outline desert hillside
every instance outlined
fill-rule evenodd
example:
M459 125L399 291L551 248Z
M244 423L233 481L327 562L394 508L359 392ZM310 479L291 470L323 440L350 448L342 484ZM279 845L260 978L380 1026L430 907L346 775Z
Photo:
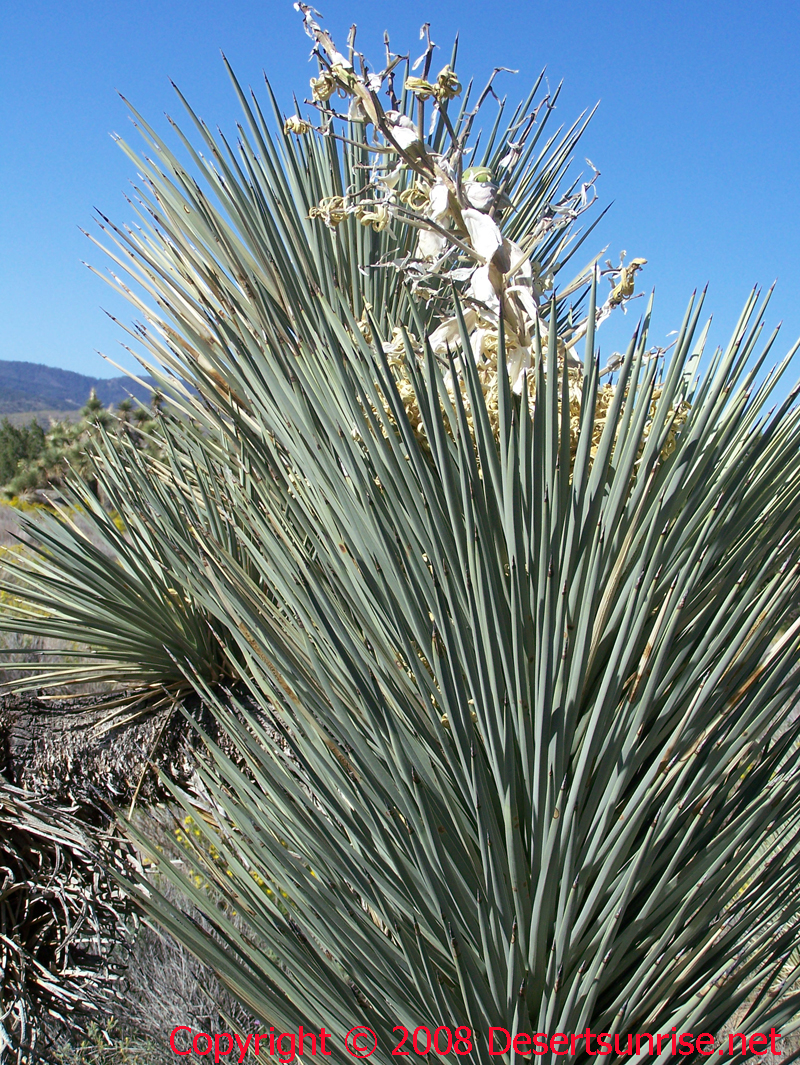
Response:
M147 390L126 376L110 378L96 378L71 371L29 362L0 360L0 415L26 414L46 411L59 414L80 410L93 388L104 406L121 402L130 395L146 401L149 397Z

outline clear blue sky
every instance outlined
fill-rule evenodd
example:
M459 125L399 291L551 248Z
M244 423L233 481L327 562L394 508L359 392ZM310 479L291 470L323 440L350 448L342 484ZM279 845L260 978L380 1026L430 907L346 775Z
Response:
M800 76L800 7L795 0L641 0L637 3L563 0L472 1L412 0L392 5L361 0L318 0L327 27L343 42L350 22L359 23L359 45L377 56L382 30L388 28L396 51L417 50L419 26L430 20L433 38L447 54L456 29L461 33L459 73L484 78L495 64L518 68L519 76L504 76L503 86L511 97L521 95L544 65L552 84L565 81L559 116L565 124L599 101L600 106L575 165L588 156L600 170L600 202L615 202L585 253L605 245L615 262L620 249L650 260L642 281L656 289L655 341L677 327L691 289L709 282L708 309L714 312L714 340L725 339L751 286L779 280L768 321L785 320L779 353L800 335ZM223 49L241 80L257 87L266 69L288 111L291 91L307 95L309 43L289 0L126 0L2 0L0 60L0 359L26 359L103 377L116 372L95 353L95 348L132 366L118 345L122 334L101 312L105 307L129 322L134 313L80 263L83 258L103 267L103 256L77 229L91 229L95 205L119 223L132 219L124 195L135 170L108 135L114 130L136 143L119 90L159 129L166 129L163 112L181 113L168 81L172 77L208 124L233 131L238 108L218 53ZM603 347L613 346L614 336L599 334Z

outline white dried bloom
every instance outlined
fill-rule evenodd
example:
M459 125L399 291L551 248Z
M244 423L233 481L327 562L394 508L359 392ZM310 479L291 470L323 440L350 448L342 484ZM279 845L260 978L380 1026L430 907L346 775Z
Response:
M499 293L502 287L502 278L489 264L478 268L473 272L468 291L475 299L484 304L495 314L499 314Z
M487 262L491 261L497 251L502 248L503 238L498 226L491 218L472 208L467 208L461 213L469 235L471 245L478 255Z
M418 235L418 241L417 248L419 258L426 260L435 260L441 257L446 249L448 242L446 237L442 234L433 230L424 229L420 229Z
M391 135L396 143L402 150L407 151L420 143L420 138L415 124L405 115L397 111L392 110L385 112L385 117L390 128Z
M443 354L460 343L461 332L458 319L453 317L442 323L429 337L429 341L431 348L435 354ZM464 310L463 316L466 329L470 333L476 328L478 321L478 312L473 308L469 307Z
M497 190L495 184L472 181L468 181L463 184L464 194L471 207L483 213L488 212L495 205Z
M449 197L449 191L446 185L440 179L431 187L428 199L428 207L425 213L430 218L436 222L441 224L445 219L451 216Z

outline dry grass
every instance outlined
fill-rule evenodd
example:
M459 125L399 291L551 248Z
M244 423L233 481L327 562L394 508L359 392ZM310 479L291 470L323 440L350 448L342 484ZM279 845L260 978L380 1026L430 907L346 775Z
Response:
M176 1059L169 1045L169 1035L176 1026L184 1025L190 1027L189 1044L195 1033L231 1031L231 1021L245 1032L259 1031L258 1021L246 1012L223 988L213 974L178 944L149 926L142 924L123 979L120 1001L106 1017L97 1023L90 1037L64 1033L60 1035L58 1065L172 1065ZM176 905L185 906L185 901L169 883L159 878L158 889ZM199 912L190 911L199 924L205 924ZM166 842L168 831L165 827L160 837Z

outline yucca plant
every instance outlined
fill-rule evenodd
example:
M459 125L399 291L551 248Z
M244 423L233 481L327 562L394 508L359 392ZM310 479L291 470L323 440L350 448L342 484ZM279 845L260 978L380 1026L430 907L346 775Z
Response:
M152 308L121 285L154 326L142 336L158 361L149 368L172 400L172 413L202 427L203 445L184 483L185 447L174 433L169 456L146 456L106 435L103 445L97 429L62 491L67 507L36 522L21 517L23 533L42 550L9 566L3 589L10 598L0 627L57 640L80 638L81 647L68 654L57 652L50 670L26 669L18 690L114 681L131 686L133 699L146 688L181 690L186 682L174 660L187 658L212 683L231 675L226 658L235 645L224 628L211 632L207 616L180 582L174 556L182 528L210 523L207 530L182 544L193 570L200 566L198 543L222 537L236 555L238 538L218 516L238 512L226 488L238 440L228 421L209 423L204 387L213 404L235 405L250 385L232 380L255 322L281 345L302 328L315 293L335 302L343 296L367 335L372 317L393 333L388 355L396 364L405 349L399 325L411 314L452 334L454 318L445 315L453 283L468 291L473 270L459 269L453 255L467 249L474 265L479 256L468 233L451 248L443 247L441 234L455 223L450 208L423 206L425 167L409 156L396 174L367 173L371 159L362 125L350 130L361 139L340 149L337 140L303 141L304 119L287 119L279 149L255 100L251 107L236 84L257 152L243 139L241 164L230 151L226 160L200 121L191 115L219 168L205 166L213 195L222 199L225 211L218 212L168 148L145 126L157 162L147 163L140 202L145 227L121 230L102 217L100 226L115 237L117 263L130 270L138 254L144 268L135 275L168 317L154 319ZM504 104L479 164L465 170L458 160L476 149L468 141L479 106L493 90L490 83L469 112L469 89L453 128L446 105L456 85L443 76L442 105L428 141L432 158L442 159L447 139L465 204L488 201L488 215L471 207L465 212L479 242L495 231L490 212L517 189L518 207L509 217L505 253L515 255L513 279L523 301L523 350L530 362L530 324L527 313L579 245L571 225L592 202L594 180L558 192L584 121L544 139L557 92L529 110L541 83L540 77L498 141ZM313 91L327 115L330 98L346 91L322 78ZM396 185L401 218L390 228L383 196ZM444 171L429 191L434 203L454 180ZM163 242L171 221L185 222L178 245ZM351 213L363 223L341 238L336 228ZM217 272L204 242L225 253ZM604 312L631 295L633 286L607 301ZM240 457L234 479L247 475L249 459ZM634 266L606 272L632 281ZM386 78L389 83L401 57L389 56ZM416 96L403 89L404 107L417 108ZM380 124L400 123L399 112L389 111ZM500 186L488 179L493 167L502 171ZM165 271L177 289L160 290ZM74 523L74 512L85 510L84 528ZM511 239L518 234L527 243L526 255ZM322 32L306 11L308 32ZM285 478L284 459L278 459L277 476ZM201 160L186 138L181 139L195 160ZM484 345L491 345L491 329L483 329ZM566 291L587 288L575 280ZM205 398L193 398L188 382ZM424 55L427 72L433 46ZM305 343L317 343L312 328Z
M164 645L180 672L214 710L232 743L225 752L207 735L200 797L172 788L177 806L201 828L202 842L162 868L217 930L212 937L133 873L128 884L147 911L209 966L248 1009L279 1031L326 1027L333 1056L345 1061L344 1033L362 1023L377 1032L376 1059L388 1060L403 1028L467 1027L474 1058L490 1060L489 1028L521 1033L715 1032L743 1007L742 1031L797 1026L795 885L800 864L800 749L792 717L799 624L783 625L797 592L800 418L793 393L766 411L790 359L760 380L774 337L760 343L764 305L752 295L727 347L703 359L702 300L692 301L670 358L648 344L649 307L626 352L600 370L595 331L606 316L631 298L640 259L610 271L611 293L601 301L597 260L564 287L556 284L593 182L559 192L578 130L544 141L549 105L527 101L480 140L452 61L433 78L429 46L418 76L392 51L376 73L351 42L345 55L300 3L320 69L311 83L318 123L276 112L277 132L239 89L247 125L235 150L196 122L206 159L183 140L199 169L193 176L147 126L141 231L105 227L144 293L129 293L146 316L144 365L184 415L163 422L169 469L146 458L126 466L126 491L199 501L170 526L170 578L198 606L226 654L234 684L214 682L192 654ZM144 832L129 828L142 848L161 860Z

